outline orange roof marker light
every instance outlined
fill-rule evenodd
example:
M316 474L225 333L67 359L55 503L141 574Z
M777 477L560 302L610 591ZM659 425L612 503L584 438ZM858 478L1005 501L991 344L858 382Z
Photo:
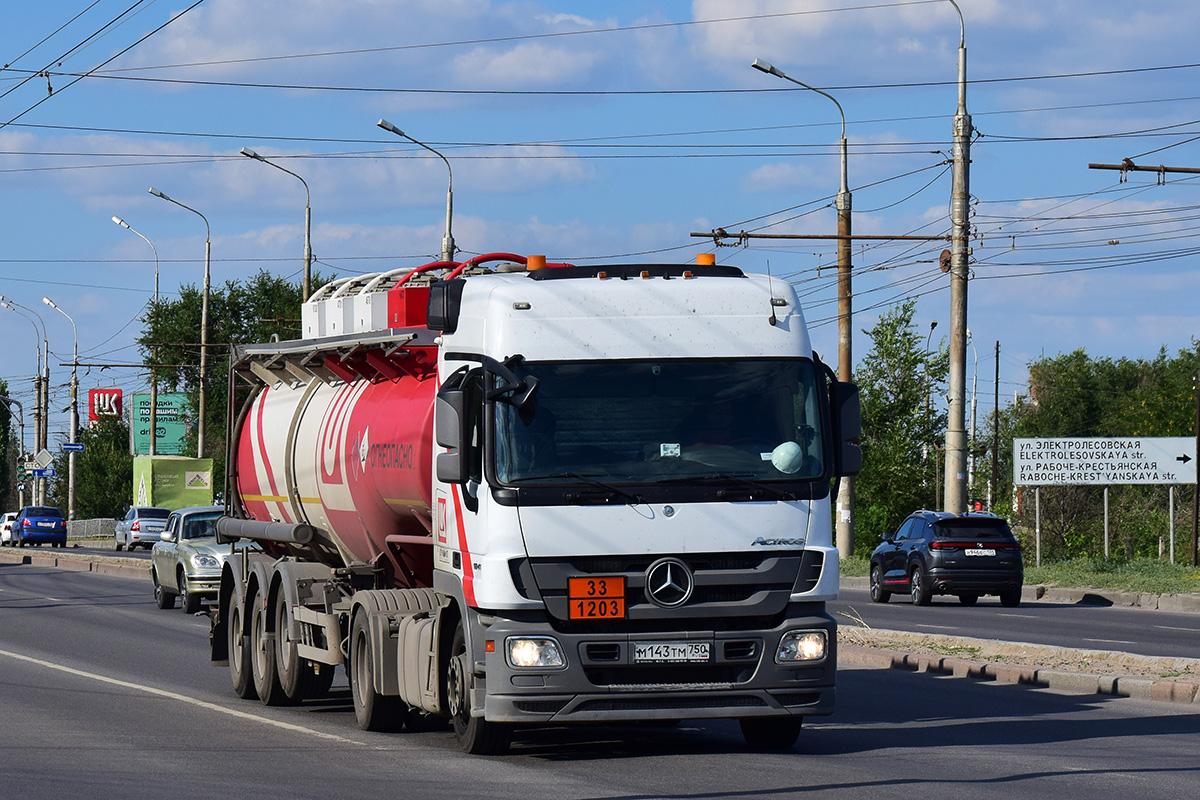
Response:
M526 266L527 271L532 271L546 268L546 255L531 255L527 257Z
M696 256L696 264L700 266L713 266L716 262L715 253L698 253Z

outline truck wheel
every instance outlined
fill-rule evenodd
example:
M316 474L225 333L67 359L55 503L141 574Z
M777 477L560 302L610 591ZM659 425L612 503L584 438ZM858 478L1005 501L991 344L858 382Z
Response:
M743 736L750 747L755 750L766 751L786 750L794 745L802 728L803 717L753 717L739 719Z
M370 632L366 612L361 612L355 615L351 628L349 675L357 724L363 730L379 732L394 732L403 729L406 715L406 706L399 696L387 696L379 694L374 688L374 666Z
M284 592L280 591L277 596L275 606L275 658L281 686L284 693L291 702L297 703L313 695L316 688L316 673L311 662L298 656L296 648L289 635L290 627L290 616L288 604Z
M251 599L250 661L255 691L263 704L269 706L288 705L289 701L282 689L276 666L274 642L269 638L267 625L269 612L264 608L260 592L256 590Z
M175 608L175 595L171 593L161 586L156 573L152 571L152 578L154 585L154 597L158 608L164 610Z
M229 597L227 635L230 676L235 694L242 699L257 699L252 675L251 654L247 636L244 630L244 611L236 596Z
M481 717L472 716L469 687L470 675L470 656L467 652L463 624L461 619L457 624L451 646L444 696L447 698L454 731L461 748L467 753L475 755L497 755L507 752L511 739L511 726L502 723L490 722Z
M883 589L881 570L879 564L873 564L870 569L869 585L870 597L872 601L879 603L887 603L892 593Z

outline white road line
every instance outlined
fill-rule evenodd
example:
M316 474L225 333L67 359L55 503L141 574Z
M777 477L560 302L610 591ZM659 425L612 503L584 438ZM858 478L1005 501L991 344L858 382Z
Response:
M997 616L1001 616L1011 618L1038 619L1041 617L1034 615L1021 614L1009 613L998 613Z
M1131 645L1138 643L1133 641L1119 640L1095 639L1093 638L1084 638L1083 641L1114 644L1124 644Z
M173 692L128 682L72 668L35 658L0 649L0 655L87 679L189 704L200 708L225 714L237 718L258 722L292 732L309 734L320 738L353 745L363 745L364 743L339 736L318 731L298 725L274 720L225 707Z
M925 628L940 630L956 630L959 628L956 626L942 626L927 624L915 624L914 627Z
M1200 633L1200 629L1196 628L1192 628L1168 626L1158 626L1157 624L1154 628L1162 630L1167 630Z

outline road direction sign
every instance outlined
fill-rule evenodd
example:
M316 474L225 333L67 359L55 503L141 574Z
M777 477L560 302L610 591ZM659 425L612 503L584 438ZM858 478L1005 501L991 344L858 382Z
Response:
M1014 486L1048 485L1195 484L1197 479L1196 439L1192 437L1123 438L1115 437L1081 437L1044 439L1013 439Z
M34 477L56 477L56 473L55 468L47 468L35 469L31 472Z
M83 452L85 448L84 443L78 442L73 443L69 442L62 444L62 450L68 452L74 451L75 452Z

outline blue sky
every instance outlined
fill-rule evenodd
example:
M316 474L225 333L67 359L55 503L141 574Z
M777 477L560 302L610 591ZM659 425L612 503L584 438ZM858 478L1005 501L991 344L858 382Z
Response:
M40 313L49 332L56 409L66 407L71 324L40 300L48 295L77 321L81 363L138 362L132 342L153 287L154 257L145 242L110 221L117 214L155 243L164 294L202 278L205 227L199 218L146 192L152 186L205 214L211 224L214 283L268 270L297 278L303 253L303 188L291 177L237 154L246 146L303 176L312 189L313 247L321 273L345 275L419 264L439 252L444 215L446 166L430 154L374 126L381 116L443 152L454 166L455 240L464 252L544 253L553 260L688 261L712 244L688 235L718 227L767 233L835 233L839 115L830 101L749 68L756 57L836 96L846 114L855 233L946 233L959 23L946 0L722 0L615 2L500 2L496 0L206 0L137 44L189 5L185 0L60 0L19 6L0 32L0 274L0 293ZM1029 360L1082 347L1095 356L1143 358L1189 346L1199 327L1195 244L1200 177L1089 171L1088 162L1200 167L1200 61L1194 53L1200 5L1182 0L1137 4L1107 0L964 0L970 111L979 136L972 148L973 268L968 317L979 359L979 414L992 410L995 341L1001 342L1001 404L1025 389ZM855 246L855 357L868 353L866 330L894 301L917 297L919 329L938 341L949 329L949 284L936 265L943 243ZM717 250L719 261L792 280L804 296L817 350L832 364L837 356L833 242L760 242ZM31 408L36 339L30 322L0 309L0 371L15 397ZM81 369L81 388L145 389L147 377L132 369Z

